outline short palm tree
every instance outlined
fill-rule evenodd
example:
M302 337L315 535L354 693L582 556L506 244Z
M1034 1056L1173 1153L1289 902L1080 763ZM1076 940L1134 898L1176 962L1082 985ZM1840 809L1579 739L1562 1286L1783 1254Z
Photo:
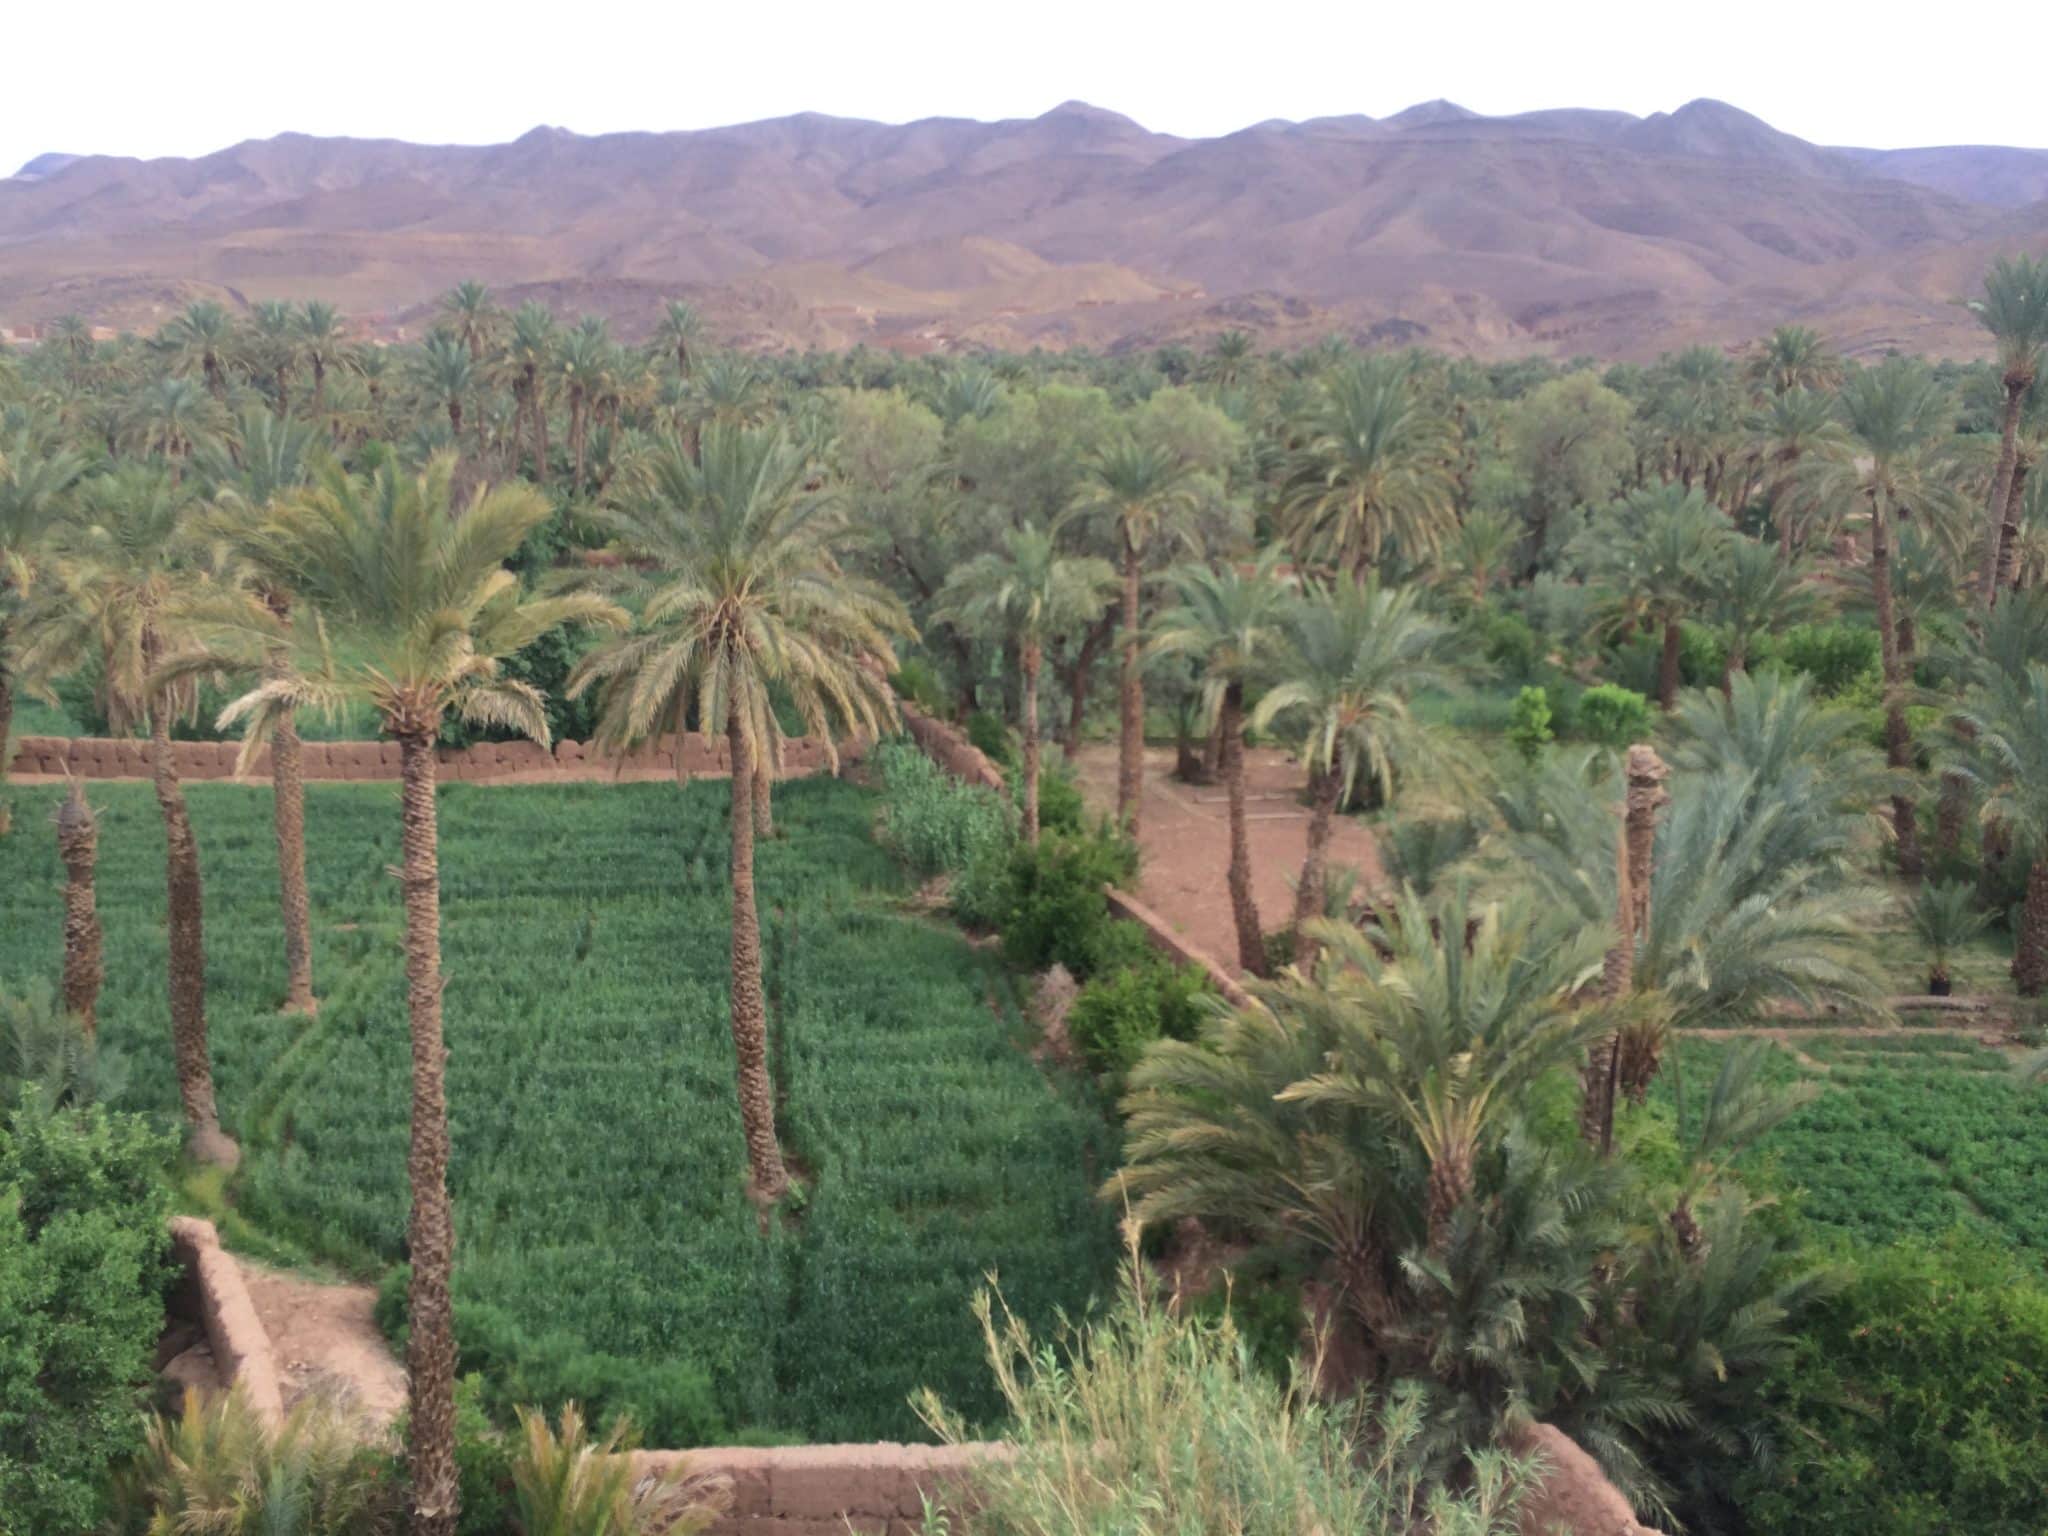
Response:
M571 675L570 694L599 689L599 739L616 748L682 729L694 714L699 729L729 742L731 785L731 1026L737 1056L739 1097L754 1197L770 1203L784 1194L788 1180L775 1129L754 879L754 781L757 768L775 765L782 745L772 695L781 691L828 750L837 731L879 732L896 714L886 675L894 669L891 639L910 630L900 603L841 568L850 533L828 499L805 492L811 467L778 430L712 427L701 440L701 464L675 439L654 449L621 506L600 512L629 560L614 580L638 612L635 628L590 652Z
M1143 785L1144 714L1142 572L1148 550L1156 537L1185 538L1188 528L1190 467L1165 446L1125 433L1088 463L1083 504L1107 515L1115 525L1122 588L1122 652L1117 816L1120 823L1134 839L1139 831Z
M1275 512L1297 554L1361 575L1393 543L1412 561L1432 557L1453 527L1455 435L1450 419L1419 395L1403 360L1377 355L1352 360L1335 369L1324 381L1300 428L1301 444L1292 454Z
M4 783L9 759L18 662L19 627L24 603L30 598L47 555L45 540L64 510L68 496L84 471L85 461L75 453L37 440L24 430L0 448L0 783ZM0 804L0 835L8 829L6 807Z
M58 580L41 585L27 614L24 668L32 677L48 679L88 663L98 666L104 711L118 732L141 720L149 726L152 777L166 836L168 983L173 1051L190 1151L200 1160L233 1166L237 1148L219 1127L207 1037L203 891L199 851L171 750L171 718L192 703L191 676L172 677L176 662L193 643L188 614L210 586L190 520L190 499L162 469L131 464L81 483L77 501L50 539Z
M1284 552L1276 547L1263 552L1248 570L1237 565L1181 567L1168 575L1176 603L1156 619L1152 648L1156 654L1186 656L1200 664L1204 727L1221 730L1222 768L1227 788L1230 849L1227 878L1237 936L1239 966L1259 976L1267 971L1263 930L1255 898L1247 831L1244 744L1247 693L1285 643L1289 592L1274 575Z
M551 511L545 499L525 486L482 490L460 507L452 494L453 459L444 454L415 476L387 464L366 480L329 467L307 491L283 501L239 541L260 569L281 574L312 621L293 625L291 663L223 711L222 724L246 721L254 739L284 709L366 704L400 748L405 965L412 1048L409 1251L410 1457L414 1536L451 1536L459 1508L454 1450L453 1219L446 1183L449 1154L442 1010L435 740L445 717L511 727L544 742L548 736L543 701L531 686L505 677L501 662L564 622L620 623L613 605L588 595L529 598L504 563Z
M1034 846L1039 838L1040 737L1038 698L1040 672L1046 642L1094 621L1108 604L1116 585L1116 573L1105 559L1062 554L1055 534L1027 527L1005 532L1000 549L987 551L953 570L941 590L932 617L935 622L956 625L974 635L1015 645L1019 661L1023 748L1023 835Z
M1703 609L1736 534L1724 515L1699 491L1669 480L1633 491L1592 520L1572 545L1573 556L1588 582L1605 594L1608 629L1621 633L1645 627L1661 637L1658 689L1661 707L1668 712L1677 706L1683 621Z
M1296 962L1306 964L1314 950L1307 923L1318 909L1333 817L1363 775L1391 799L1397 779L1428 768L1445 774L1456 765L1433 730L1414 716L1409 705L1414 692L1454 681L1446 659L1449 631L1419 607L1413 588L1383 588L1375 576L1360 582L1345 574L1329 584L1309 584L1288 616L1286 645L1273 664L1273 684L1254 709L1251 723L1262 731L1281 719L1297 740L1310 776L1311 809L1305 858L1295 892Z
M1759 639L1818 616L1822 604L1803 567L1771 546L1745 537L1731 539L1723 558L1710 569L1705 588L1704 616L1716 631L1723 648L1722 692L1731 693L1735 674L1746 671L1751 651Z
M2025 397L2035 384L2048 341L2048 259L2038 260L2026 255L1998 260L1985 278L1984 295L1969 306L1993 337L2005 396L2000 453L1992 480L1978 577L1981 601L1988 607L1996 602L1999 575L2000 531L2007 519L2006 504L2011 491L2017 457L2017 435Z
M2048 989L2048 667L2030 663L2020 675L1998 673L1969 693L1959 714L1960 741L1955 754L1956 764L1984 794L1983 820L2002 826L2012 845L2033 850L2011 971L2021 996L2037 996Z

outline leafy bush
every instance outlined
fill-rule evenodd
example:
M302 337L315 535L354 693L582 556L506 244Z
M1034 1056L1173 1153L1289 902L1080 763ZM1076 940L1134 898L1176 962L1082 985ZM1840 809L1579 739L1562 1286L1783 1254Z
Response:
M165 1260L167 1193L161 1174L173 1144L136 1117L94 1109L45 1115L26 1092L10 1126L0 1130L0 1531L28 1533L84 1531L98 1520L109 1469L142 1447L144 1400L170 1272Z
M1809 1321L1772 1388L1776 1412L1797 1430L1783 1437L1782 1460L1750 1477L1741 1501L1752 1528L1784 1536L1911 1536L1945 1530L2012 1536L2048 1530L2048 1367L2048 1289L2037 1270L1988 1243L1956 1237L1861 1251L1844 1287Z
M1575 731L1583 739L1618 749L1646 738L1651 732L1651 710L1643 694L1611 684L1602 684L1587 690L1580 696L1575 716Z
M519 1414L519 1440L511 1468L519 1530L526 1536L691 1536L705 1529L731 1502L730 1481L724 1478L690 1477L673 1465L663 1475L636 1477L630 1453L639 1443L628 1420L617 1420L602 1441L591 1437L579 1408L572 1403L560 1410L558 1430L544 1414L523 1408Z
M903 660L898 670L889 679L896 694L912 703L925 714L936 717L944 714L947 704L947 692L936 667L924 659L912 657Z
M1153 952L1140 962L1096 977L1080 989L1066 1018L1069 1037L1094 1072L1121 1078L1151 1043L1162 1038L1190 1041L1197 1037L1204 1010L1203 999L1213 991L1199 967L1174 964Z
M1078 980L1085 981L1103 968L1118 941L1106 916L1104 887L1128 881L1136 871L1136 850L1128 841L1111 835L1044 835L1036 848L1020 842L1011 853L997 927L1002 933L1005 958L1014 966L1035 972L1060 963Z
M1843 621L1793 626L1759 646L1758 662L1776 664L1811 677L1817 690L1825 697L1837 696L1860 678L1877 670L1880 660L1880 638L1874 627Z
M1422 1409L1401 1392L1381 1411L1362 1398L1331 1407L1304 1390L1278 1383L1256 1366L1232 1319L1179 1316L1154 1294L1134 1257L1128 1289L1113 1310L1085 1330L1070 1330L1054 1345L1040 1344L1017 1317L984 1294L975 1303L988 1359L1009 1414L1004 1436L1016 1450L978 1476L972 1529L983 1536L1175 1536L1184 1532L1414 1532L1416 1536L1509 1536L1525 1467L1490 1451L1472 1456L1455 1495L1418 1474L1412 1452L1425 1433ZM918 1409L944 1440L955 1444L975 1437L962 1417L927 1392ZM929 1532L956 1529L944 1515L926 1521Z
M1081 833L1086 830L1086 809L1082 793L1070 769L1063 763L1049 765L1041 772L1039 788L1039 815L1041 832ZM1021 817L1022 787L1021 775L1012 775L1013 796Z
M878 745L872 759L883 786L884 803L880 834L882 842L916 873L925 876L965 871L985 852L1005 852L1014 835L1015 822L1004 798L991 791L954 780L910 743L897 741Z
M993 763L1007 771L1016 765L1016 753L1008 727L1000 715L988 710L977 710L965 721L965 733L970 744L985 754Z
M1511 711L1508 739L1526 761L1534 761L1540 754L1543 747L1553 740L1551 707L1545 689L1540 686L1524 686L1517 694Z
M1529 621L1518 614L1485 606L1474 612L1468 620L1468 631L1478 652L1509 681L1522 681L1533 676L1544 659L1545 649L1542 638Z

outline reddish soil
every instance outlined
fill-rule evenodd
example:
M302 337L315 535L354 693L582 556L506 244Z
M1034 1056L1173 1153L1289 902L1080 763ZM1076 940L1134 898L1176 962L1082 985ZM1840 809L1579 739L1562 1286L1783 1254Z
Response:
M1144 795L1141 812L1141 867L1135 895L1173 924L1187 939L1234 973L1237 950L1233 915L1227 889L1228 815L1224 786L1191 786L1172 778L1173 752L1156 748L1146 753ZM1285 926L1292 912L1293 886L1305 855L1308 810L1302 799L1307 777L1299 764L1277 748L1247 750L1247 830L1253 866L1254 892L1263 926L1270 931ZM1329 858L1332 867L1348 865L1358 871L1364 888L1376 889L1383 878L1372 834L1354 819L1339 816L1333 825ZM1111 743L1084 746L1073 765L1092 810L1115 812L1117 747Z

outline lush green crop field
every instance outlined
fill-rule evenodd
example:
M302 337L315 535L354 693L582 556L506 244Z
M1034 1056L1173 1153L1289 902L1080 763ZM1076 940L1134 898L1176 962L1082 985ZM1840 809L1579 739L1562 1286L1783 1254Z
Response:
M1805 1078L1821 1085L1821 1096L1765 1139L1750 1157L1779 1188L1798 1192L1800 1208L1816 1223L1862 1243L1971 1227L2048 1260L2048 1085L2030 1085L2016 1074L2011 1057L1980 1045L1960 1032L1930 1030L1902 1035L1829 1035L1796 1041L1807 1066L1782 1047L1773 1056L1773 1070L1786 1080ZM1725 1045L1691 1040L1684 1045L1683 1076L1696 1094L1709 1083ZM1669 1103L1674 1085L1667 1071L1656 1090Z
M440 799L449 1076L464 1348L519 1385L598 1397L639 1363L701 1366L722 1425L830 1439L915 1436L906 1395L927 1383L974 1412L993 1408L967 1302L986 1271L997 1271L1010 1302L1041 1320L1103 1291L1114 1259L1113 1218L1091 1191L1117 1154L1103 1115L1077 1088L1049 1083L1020 1049L1008 980L958 935L898 910L904 880L869 835L873 801L853 786L813 779L777 788L778 838L759 847L759 889L785 1138L810 1187L802 1211L765 1234L747 1200L726 1011L726 788L722 785L449 786ZM395 786L309 785L309 854L321 1012L314 1023L277 1016L281 963L267 792L202 784L189 790L207 878L210 1009L222 1117L246 1151L233 1199L255 1226L306 1251L371 1273L402 1257L408 1059L398 905ZM100 906L108 931L103 1035L131 1059L130 1101L168 1112L175 1102L167 1055L161 832L147 785L101 785ZM57 791L15 789L16 835L0 844L0 985L58 970L60 869L46 825ZM649 1429L716 1432L678 1400Z

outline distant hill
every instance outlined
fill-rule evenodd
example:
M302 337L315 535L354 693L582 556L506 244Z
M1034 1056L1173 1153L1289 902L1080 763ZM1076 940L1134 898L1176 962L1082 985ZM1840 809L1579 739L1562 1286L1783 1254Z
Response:
M612 318L626 335L650 328L666 296L691 298L722 340L758 348L879 344L914 350L1196 342L1234 325L1287 345L1338 332L1366 340L1412 340L1487 356L1537 352L1637 359L1694 342L1737 344L1784 320L1819 325L1849 351L1979 352L1978 328L1954 303L1998 251L2048 248L2048 151L1981 146L1875 151L1814 146L1727 104L1703 99L1651 117L1576 108L1491 118L1439 100L1390 116L1264 122L1218 139L1181 140L1078 101L1025 121L931 119L897 126L810 114L697 132L579 135L544 126L502 146L454 147L283 134L194 160L42 155L0 185L0 326L20 328L76 311L98 324L150 328L201 293L233 303L324 296L380 334L418 333L435 295L463 278Z

